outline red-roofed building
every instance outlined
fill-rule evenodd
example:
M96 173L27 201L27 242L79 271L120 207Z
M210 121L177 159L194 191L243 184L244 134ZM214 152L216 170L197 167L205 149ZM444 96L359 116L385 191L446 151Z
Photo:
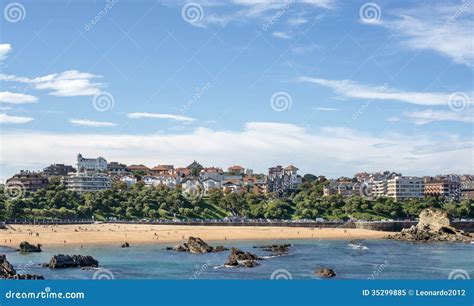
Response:
M228 172L235 174L242 174L243 176L245 169L242 167L237 165L233 165L235 166L232 166L228 168Z
M173 165L158 165L149 170L152 175L169 175L173 173L174 167Z
M130 172L137 171L142 171L147 173L151 170L149 168L142 164L138 165L133 165L127 166L127 168Z

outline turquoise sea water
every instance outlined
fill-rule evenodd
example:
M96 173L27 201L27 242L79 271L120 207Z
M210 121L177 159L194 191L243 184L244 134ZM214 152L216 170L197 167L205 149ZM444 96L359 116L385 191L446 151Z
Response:
M164 250L170 244L132 245L129 249L118 246L90 246L82 248L69 246L61 247L44 247L42 253L20 254L9 248L0 247L0 254L6 254L8 259L20 273L31 273L43 275L46 279L84 279L99 278L132 279L263 279L276 278L310 279L317 278L313 271L322 267L329 267L335 271L338 279L446 279L453 270L462 269L474 278L474 244L461 244L441 243L417 244L388 240L366 240L361 242L368 250L355 250L348 245L349 241L335 240L315 240L273 241L214 242L210 245L219 245L232 246L264 256L271 255L267 252L252 247L275 243L293 243L288 255L270 258L261 261L259 266L252 268L225 268L221 265L226 261L229 252L205 254L192 254L180 253ZM91 255L99 261L100 269L52 269L40 267L42 263L48 262L51 256L59 253L72 254Z

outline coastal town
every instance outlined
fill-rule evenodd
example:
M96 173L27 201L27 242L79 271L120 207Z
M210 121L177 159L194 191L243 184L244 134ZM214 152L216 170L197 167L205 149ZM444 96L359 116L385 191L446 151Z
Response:
M323 196L339 195L343 197L359 196L371 199L386 197L398 201L431 197L442 197L453 201L470 200L474 199L474 176L467 174L454 174L418 177L414 176L405 176L399 173L389 171L370 173L365 172L357 173L352 177L342 177L331 179L321 175L317 176L309 174L303 176L298 173L299 169L293 165L283 166L279 165L268 168L268 173L256 173L252 170L239 165L232 165L225 171L217 166L205 167L195 160L186 167L176 167L172 165L160 165L149 167L142 164L125 165L119 162L108 162L104 157L88 158L78 153L75 166L63 164L52 164L41 171L22 170L7 180L3 187L7 193L18 194L33 192L47 187L50 180L56 178L60 180L69 190L80 193L93 192L111 189L115 183L130 188L136 184L143 184L146 188L163 187L172 189L181 188L183 194L190 196L208 196L212 190L220 190L224 193L250 193L275 197L280 197L287 193L294 191L306 180L314 180L324 183Z

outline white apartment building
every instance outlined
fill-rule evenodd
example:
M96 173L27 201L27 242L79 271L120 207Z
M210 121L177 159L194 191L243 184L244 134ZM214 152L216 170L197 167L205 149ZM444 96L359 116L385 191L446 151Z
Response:
M176 188L176 186L177 182L175 178L170 176L143 176L142 180L146 187L147 186L151 186L155 187L160 186L165 186L172 189Z
M420 177L397 176L387 180L386 183L386 196L392 198L396 201L404 200L414 198L424 198L424 179Z
M104 158L100 157L96 158L84 158L81 154L77 154L77 168L78 172L97 171L103 172L107 171L108 166L107 162Z
M124 182L126 184L127 188L130 188L137 183L137 179L132 175L127 175L120 178L120 181Z
M68 176L67 181L67 186L68 190L79 192L91 192L103 190L110 189L111 185L111 179L107 176L99 173L93 174L89 174L82 172L81 172Z

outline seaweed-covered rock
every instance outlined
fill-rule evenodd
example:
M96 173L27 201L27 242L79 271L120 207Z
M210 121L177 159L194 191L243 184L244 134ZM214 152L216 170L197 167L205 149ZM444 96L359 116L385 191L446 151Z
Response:
M275 244L273 245L255 246L253 247L255 248L259 248L265 251L274 253L276 255L283 255L288 253L289 252L289 248L293 245L289 244L285 244L277 245L279 244Z
M227 261L224 265L224 266L229 267L254 267L258 265L258 264L257 260L261 260L261 258L256 255L249 252L242 251L238 249L234 248L233 247Z
M13 267L7 260L5 255L0 255L0 279L8 279L29 280L35 280L44 279L44 277L40 275L30 274L17 274L16 270Z
M6 259L6 255L2 255L4 254L0 255L0 278L9 278L14 276L15 274L16 276L16 272L15 270L8 260Z
M209 245L204 241L201 239L197 237L189 237L187 242L179 244L172 248L168 247L167 250L172 250L180 252L187 252L197 254L208 253L221 252L227 250L224 246L219 246L213 247Z
M336 274L332 269L326 268L322 268L324 269L320 269L315 272L319 277L326 278L330 278L336 276Z
M24 241L20 243L18 251L22 253L41 252L42 252L41 248L41 244L37 244L36 246L31 244L26 241Z
M69 255L57 254L59 255L54 255L51 259L49 263L43 265L52 269L70 268L83 267L98 267L99 262L91 256L75 255Z

